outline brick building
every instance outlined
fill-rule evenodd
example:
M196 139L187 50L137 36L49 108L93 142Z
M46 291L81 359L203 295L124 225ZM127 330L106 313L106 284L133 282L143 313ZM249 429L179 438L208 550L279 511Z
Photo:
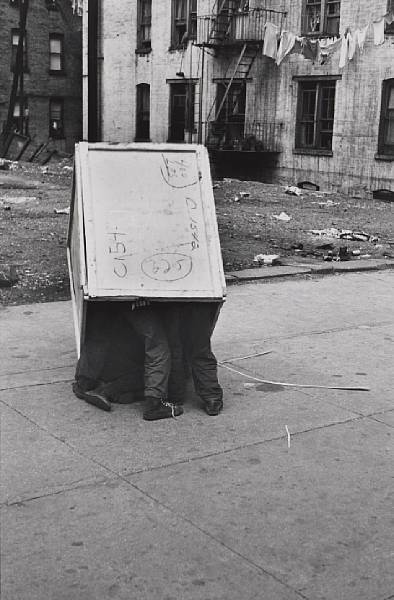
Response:
M341 189L348 193L364 195L380 189L394 189L394 22L390 16L394 8L391 0L356 0L115 0L86 0L84 26L84 85L85 137L114 141L203 142L208 146L217 168L235 174L242 171L265 180L291 183L310 182L324 189ZM292 51L281 60L277 53L287 45Z
M19 86L12 114L12 131L17 131L31 139L22 156L22 160L27 160L43 144L47 144L48 150L53 149L69 153L73 152L74 145L82 136L82 18L73 12L71 0L29 0L27 7L24 47L23 52L23 95ZM14 74L17 67L17 50L20 33L21 0L0 0L0 21L1 25L0 50L0 133L7 121Z

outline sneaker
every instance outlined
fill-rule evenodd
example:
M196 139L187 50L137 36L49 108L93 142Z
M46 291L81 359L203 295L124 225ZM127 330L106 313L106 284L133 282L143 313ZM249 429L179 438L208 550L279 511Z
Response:
M74 393L78 398L82 399L88 403L106 411L111 411L111 404L109 400L105 395L103 391L100 386L92 390L85 391L79 386L78 382L74 382L72 388Z
M223 408L223 401L220 399L212 399L208 400L204 400L204 409L207 414L211 416L217 416Z
M143 413L143 419L150 421L174 417L180 416L183 412L183 407L177 404L172 404L161 399L153 398L146 398L145 400L146 406Z

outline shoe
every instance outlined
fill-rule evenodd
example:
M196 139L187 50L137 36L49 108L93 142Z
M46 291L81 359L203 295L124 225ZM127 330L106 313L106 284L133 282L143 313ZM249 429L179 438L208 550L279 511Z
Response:
M168 418L175 417L179 416L183 414L183 408L178 404L172 404L161 399L153 398L145 398L146 407L143 413L143 419L150 421Z
M78 383L79 382L74 382L72 388L75 395L79 398L84 400L88 403L97 407L105 411L111 411L111 404L108 398L104 394L100 387L92 390L82 390Z
M204 409L207 414L211 416L218 416L223 407L223 401L218 399L211 399L209 400L205 400L204 403Z

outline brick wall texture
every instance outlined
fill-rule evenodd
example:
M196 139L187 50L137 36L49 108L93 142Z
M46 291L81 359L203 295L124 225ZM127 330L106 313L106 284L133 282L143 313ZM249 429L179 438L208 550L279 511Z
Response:
M273 124L277 144L280 149L271 179L292 184L307 180L315 183L323 189L340 189L352 194L367 194L376 189L394 189L394 162L377 158L383 80L394 78L394 34L386 34L384 45L374 46L371 28L362 54L357 52L354 59L343 68L339 69L339 52L325 65L315 64L298 54L292 54L278 67L272 59L260 55L255 61L247 81L246 126L259 122ZM228 50L216 54L211 51L205 53L203 85L200 89L202 51L200 47L189 45L185 51L171 49L171 0L152 1L151 53L137 54L137 0L106 0L101 2L100 51L100 68L101 90L100 95L102 134L103 140L128 142L135 140L136 124L136 86L141 83L150 84L150 135L153 142L164 142L168 140L170 83L181 79L175 74L182 70L187 78L196 79L195 119L197 131L199 120L199 90L203 90L201 122L204 126L215 99L218 79L230 77L237 58L236 50ZM339 76L336 85L335 114L332 156L296 153L294 148L299 76ZM353 31L385 13L388 0L341 0L340 33L349 28ZM283 28L301 36L302 0L265 0L264 7L288 11L282 23ZM211 0L198 0L198 16L210 14L215 3ZM85 82L87 72L86 49L87 14L84 15L84 70ZM265 156L261 156L261 174L265 172ZM84 114L87 115L87 96L84 92ZM259 6L259 0L250 1L250 7ZM273 13L266 17L271 20L280 18ZM197 134L193 133L193 141L197 141Z
M29 110L28 123L28 133L32 140L22 159L27 158L38 145L49 141L49 103L51 98L62 98L64 103L64 138L50 141L48 148L55 148L67 152L73 152L75 142L82 138L82 86L81 79L82 69L81 65L82 45L82 19L72 14L71 3L67 0L58 0L59 10L48 10L46 0L30 0L26 23L27 39L27 71L24 75L24 88ZM11 30L19 27L19 9L16 3L11 3L7 0L0 0L0 21L1 25L0 48L0 130L6 119L13 76L11 69ZM49 34L62 34L64 38L64 75L51 75L49 71Z

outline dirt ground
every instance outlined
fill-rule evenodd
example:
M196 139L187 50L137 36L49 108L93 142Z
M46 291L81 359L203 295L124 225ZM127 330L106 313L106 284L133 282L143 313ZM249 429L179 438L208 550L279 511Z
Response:
M358 260L353 251L362 256L380 257L387 256L394 258L394 204L386 201L355 198L322 191L302 190L302 196L289 195L283 186L226 179L214 182L214 191L225 272L259 266L254 259L256 255L279 255L281 261L291 264L302 262L323 261L330 253L335 257L342 247L347 259ZM72 163L69 159L44 167L27 163L13 163L5 170L0 169L0 297L3 305L69 299L69 289L66 254L68 214L55 212L69 207L72 182ZM368 234L360 239L341 239L310 233L310 230L326 230L332 228ZM286 220L276 219L284 212ZM6 281L10 279L15 281L10 287Z

